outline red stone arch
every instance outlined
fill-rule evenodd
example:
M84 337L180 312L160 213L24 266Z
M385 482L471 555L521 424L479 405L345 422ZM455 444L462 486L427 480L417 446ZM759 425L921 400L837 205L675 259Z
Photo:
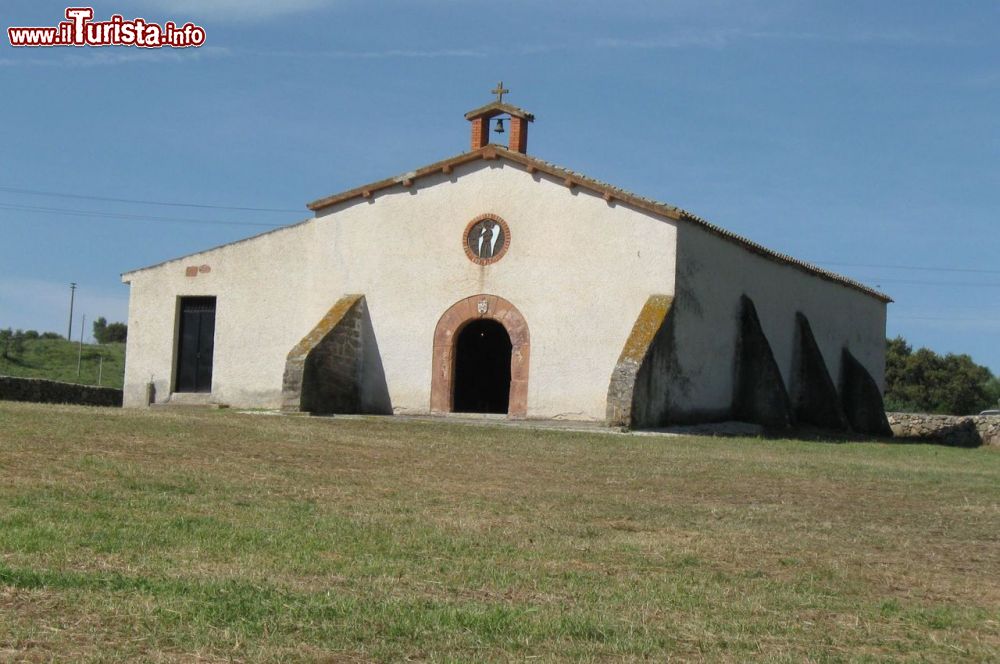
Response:
M463 299L451 306L438 321L434 335L430 412L438 414L453 412L454 351L457 335L468 323L480 319L491 319L503 325L511 339L511 379L508 414L512 418L525 418L527 413L527 392L530 342L528 326L523 316L513 304L496 295L480 294Z

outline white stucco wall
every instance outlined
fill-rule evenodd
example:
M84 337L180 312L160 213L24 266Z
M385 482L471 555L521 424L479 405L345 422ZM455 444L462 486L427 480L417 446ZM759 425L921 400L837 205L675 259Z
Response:
M603 420L609 377L635 319L649 294L674 292L676 225L606 201L578 188L572 190L540 173L529 174L520 167L500 159L457 166L452 174L419 178L411 188L395 187L367 199L355 199L308 223L123 276L131 285L125 405L144 404L145 384L153 377L160 402L170 393L175 352L177 299L184 295L216 295L218 302L212 400L242 407L278 407L286 354L344 293L365 294L395 413L425 413L429 410L433 332L440 316L456 301L480 293L496 294L516 305L528 323L531 341L527 416ZM461 241L467 222L484 212L502 216L512 232L508 252L497 264L477 266L466 257ZM209 264L212 271L193 278L184 276L185 266Z
M764 332L770 344L786 387L790 392L796 325L795 314L799 311L806 315L831 377L836 385L839 377L842 348L846 346L883 390L886 304L855 289L808 273L797 267L777 263L692 224L683 224L678 232L677 294L675 306L678 361L685 378L683 390L678 390L680 406L709 414L726 410L732 403L734 384L734 362L740 317L740 298L744 293L753 300Z
M168 401L173 384L178 328L178 303L182 296L217 296L212 401L244 406L272 406L278 403L285 355L302 336L302 326L311 327L316 321L308 321L296 294L307 289L312 280L308 260L294 260L297 255L308 254L314 230L309 222L125 275L123 279L130 282L129 337L127 342L124 401L126 406L144 405L146 382L154 382L157 402ZM212 272L185 277L185 267L208 265Z

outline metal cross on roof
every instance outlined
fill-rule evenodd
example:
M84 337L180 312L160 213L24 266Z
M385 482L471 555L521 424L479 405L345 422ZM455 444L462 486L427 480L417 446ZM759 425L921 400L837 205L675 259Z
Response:
M509 89L505 89L501 80L495 89L491 90L491 93L496 94L498 102L502 103L504 94L508 94L510 92Z

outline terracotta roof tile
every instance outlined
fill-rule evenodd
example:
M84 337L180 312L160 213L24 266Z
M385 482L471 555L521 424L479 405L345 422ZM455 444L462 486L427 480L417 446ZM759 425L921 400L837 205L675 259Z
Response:
M493 115L506 113L512 116L522 118L528 120L529 122L534 121L534 115L516 106L501 102L495 101L471 111L465 114L465 119L470 120L485 115Z

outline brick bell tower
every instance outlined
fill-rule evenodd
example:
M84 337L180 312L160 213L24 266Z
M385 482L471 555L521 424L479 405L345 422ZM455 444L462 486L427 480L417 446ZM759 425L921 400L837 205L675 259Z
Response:
M490 103L465 114L465 118L471 122L471 150L479 150L490 143L489 136L491 124L495 118L494 132L500 134L504 133L503 123L506 118L510 124L508 150L526 154L528 127L528 123L534 121L534 116L523 109L503 102L503 95L509 93L501 81L491 92L497 95L497 99Z

